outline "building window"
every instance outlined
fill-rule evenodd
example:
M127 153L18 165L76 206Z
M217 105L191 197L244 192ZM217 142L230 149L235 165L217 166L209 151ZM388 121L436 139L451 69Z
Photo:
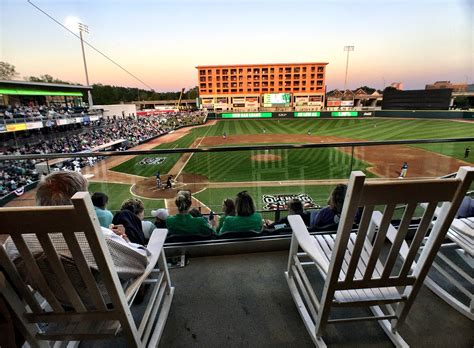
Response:
M313 79L315 78L315 74L311 74L310 78Z
M223 88L228 88L228 86L229 88L228 83L223 83Z
M314 91L314 87L310 87L310 90L313 91Z
M212 79L212 77L210 76L208 76L208 81L211 81Z
M287 67L286 69L285 67L285 73L291 73L291 67Z
M231 74L233 75L237 73L237 70L235 69L231 69Z
M239 76L239 81L243 81L243 76Z
M307 72L306 71L306 67L303 67L302 70L303 73Z
M305 91L307 89L304 87L302 87L302 91Z
M272 68L274 67L270 68L270 73L274 73L274 68Z
M200 70L199 73L200 71L200 75L205 75L206 71L205 73L205 70Z
M220 76L217 76L216 79L216 81L220 81Z
M208 70L207 72L209 75L212 74L212 70Z
M217 89L216 91L217 93L221 93L221 89Z
M220 74L220 69L217 69L216 72L216 74Z
M281 66L279 69L279 73L283 73L283 69Z
M278 83L279 86L282 86L283 84L282 80L281 82L280 80Z
M228 89L223 89L223 93L228 93Z
M212 93L214 91L211 89L207 92Z
M208 88L212 88L212 84L210 83L208 83Z
M279 79L283 79L283 75L279 75Z
M260 69L258 68L254 68L253 73L256 74L260 74Z
M299 73L300 71L300 67L295 67L294 69L294 73Z
M205 82L206 80L206 78L204 77L200 77L200 82Z
M302 77L302 79L306 79L306 74L303 74Z
M322 90L322 87L317 87L318 92L320 90Z
M252 69L251 68L247 68L247 73L251 73L252 71Z
M243 73L243 69L241 68L239 68L238 73L241 74Z
M270 80L273 80L274 79L274 75L270 75Z
M306 81L303 80L302 83L303 87L304 86L306 85Z
M311 72L314 72L315 71L315 67L313 65L311 68Z
M323 79L323 74L317 74L317 78L319 79Z
M317 82L317 86L322 86L323 85L323 81L318 80Z
M201 83L200 86L200 88L204 88L205 89L206 88L206 84L205 83Z
M243 89L239 89L239 92L243 92Z
M280 88L277 90L281 91L284 89Z
M222 74L227 75L228 73L228 69L223 69L222 72Z
M270 86L274 86L274 82L272 80L270 83Z
M237 89L231 89L232 94L233 93L237 92Z
M239 82L239 87L243 87L243 83L241 82Z
M318 72L324 72L324 67L318 67Z

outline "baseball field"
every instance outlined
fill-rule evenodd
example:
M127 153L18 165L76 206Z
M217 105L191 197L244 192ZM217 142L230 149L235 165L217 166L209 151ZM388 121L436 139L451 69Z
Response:
M144 200L148 215L150 209L168 207L173 214L173 199L178 189L191 189L195 198L195 205L201 206L204 212L209 210L220 211L221 202L226 197L234 197L237 192L247 189L254 198L258 209L264 208L263 195L281 195L306 194L317 204L324 205L328 195L336 183L345 181L351 170L362 170L369 177L393 178L399 176L401 164L405 161L409 164L408 178L441 176L456 171L459 166L473 163L474 154L469 153L465 158L466 147L474 150L474 143L441 143L435 144L355 147L352 158L352 147L337 147L310 149L273 150L146 155L142 156L121 156L109 158L82 172L89 176L91 192L100 191L107 193L110 197L109 206L111 210L119 209L122 201L130 196L137 196ZM139 146L138 149L166 149L267 144L297 144L376 140L430 139L472 137L474 130L474 122L412 119L312 119L291 120L229 120L211 121L202 126L182 129ZM157 189L155 175L160 171L162 183L166 183L168 174L173 174L173 189Z

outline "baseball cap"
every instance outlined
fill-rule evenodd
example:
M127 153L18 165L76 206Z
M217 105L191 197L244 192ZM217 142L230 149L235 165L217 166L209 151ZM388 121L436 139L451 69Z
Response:
M152 210L151 213L152 216L155 217L159 218L161 220L166 220L168 216L168 212L167 209L165 209L161 208L163 209Z

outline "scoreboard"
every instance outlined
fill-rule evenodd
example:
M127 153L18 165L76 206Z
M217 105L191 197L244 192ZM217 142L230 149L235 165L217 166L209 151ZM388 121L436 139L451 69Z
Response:
M286 107L290 106L291 100L291 95L288 93L274 93L270 94L264 94L263 97L263 106L266 107L273 107L277 106Z

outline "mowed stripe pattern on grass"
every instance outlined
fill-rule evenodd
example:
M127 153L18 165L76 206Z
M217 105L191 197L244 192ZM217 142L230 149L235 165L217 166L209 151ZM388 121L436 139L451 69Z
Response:
M264 129L266 134L307 134L309 130L317 143L317 135L342 137L354 139L375 140L414 139L468 137L474 135L474 123L457 122L440 120L413 119L322 119L312 118L314 119L282 120L222 120L211 126L192 129L190 133L175 142L160 145L154 149L179 148L188 148L197 137L212 136L251 134L262 134ZM229 163L242 163L248 156L239 152L223 154L224 157L211 154L203 156L195 154L184 171L190 172L198 167L201 173L225 169L232 176L234 172L226 169L222 164ZM179 154L155 156L167 158L160 166L141 166L137 164L143 157L139 156L111 169L114 170L144 176L153 176L158 169L163 174L170 170L179 158ZM417 146L427 150L462 159L466 146L470 145L474 152L473 144L458 143L460 144L430 144ZM312 178L325 177L329 175L339 175L338 171L344 173L348 171L347 161L340 159L330 165L326 173L310 174L316 170L310 170L305 162L303 171L308 171ZM314 156L314 165L320 166L324 160L316 164L317 159L339 158L338 154L325 153ZM243 178L242 172L250 167L245 165L234 169L237 177ZM367 164L355 162L352 169L363 169ZM309 154L303 152L298 156L310 158ZM347 167L340 169L332 169L332 167L343 165ZM196 156L202 163L198 165L195 161ZM254 180L248 174L246 180ZM224 181L234 181L238 179L232 179ZM295 137L295 144L299 139ZM211 166L216 169L211 170ZM474 153L470 157L474 157Z

